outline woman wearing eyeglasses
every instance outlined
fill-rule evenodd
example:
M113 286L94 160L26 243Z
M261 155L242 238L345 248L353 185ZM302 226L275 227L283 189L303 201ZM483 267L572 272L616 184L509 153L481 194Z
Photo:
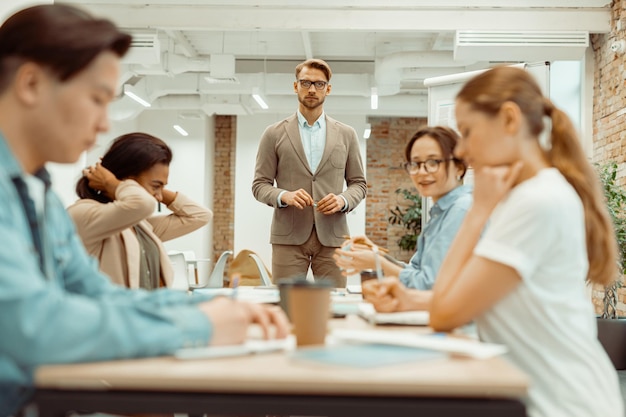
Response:
M462 180L467 170L465 163L453 157L453 151L459 138L458 134L450 128L438 126L421 128L412 136L405 149L405 167L420 195L431 198L434 204L430 211L430 219L418 238L416 252L407 265L379 255L380 266L384 275L391 278L381 284L377 281L367 281L363 287L364 298L373 303L379 311L393 311L399 308L403 310L426 308L430 299L430 290L443 260L472 202L471 187L462 185ZM367 269L376 269L376 254L371 249L374 244L366 236L356 236L345 242L341 249L337 250L334 257L337 264L348 275ZM380 285L391 286L395 292L401 292L406 296L392 297L378 297L377 293L382 293ZM406 287L413 289L408 291Z

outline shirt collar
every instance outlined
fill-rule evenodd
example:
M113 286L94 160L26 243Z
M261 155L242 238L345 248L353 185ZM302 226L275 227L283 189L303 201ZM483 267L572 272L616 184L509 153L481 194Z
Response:
M439 214L445 211L456 201L458 197L464 194L468 194L472 192L472 187L467 185L463 185L455 188L449 192L439 199L433 206L430 211L431 217Z
M308 123L306 119L301 113L298 109L297 114L298 122L300 127L304 127L305 128L309 127ZM325 125L325 114L323 111L322 113L319 117L313 124L311 127L314 127L317 123L318 127L323 128Z
M0 166L7 174L11 179L28 175L23 170L18 160L16 159L8 145L4 136L0 132ZM34 175L44 183L46 189L50 187L51 183L51 177L45 167L41 167Z

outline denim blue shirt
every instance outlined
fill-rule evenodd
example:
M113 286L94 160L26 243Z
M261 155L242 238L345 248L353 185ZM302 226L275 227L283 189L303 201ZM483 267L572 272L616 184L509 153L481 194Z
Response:
M47 186L43 200L43 221L39 226L40 243L44 267L41 263L25 210L13 180L26 175L0 133L0 281L0 416L10 415L32 394L33 372L38 365L46 364L97 361L171 354L180 347L207 344L212 334L212 324L194 305L208 299L200 296L189 296L184 292L164 289L155 291L131 290L112 284L108 278L99 272L96 261L87 254L60 200ZM47 173L43 168L36 176L41 180L46 181Z
M417 242L417 249L410 261L400 273L399 278L406 287L424 290L431 290L440 267L451 244L459 229L464 218L472 203L472 188L468 186L461 186L454 189L439 199L430 210L430 219L419 236Z

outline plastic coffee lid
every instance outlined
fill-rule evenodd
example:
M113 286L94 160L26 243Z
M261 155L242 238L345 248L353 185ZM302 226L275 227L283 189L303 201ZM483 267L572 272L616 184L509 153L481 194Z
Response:
M293 285L298 283L305 282L306 284L306 277L299 277L295 278L286 278L280 279L278 280L276 285L280 286L283 285Z
M290 285L297 287L316 288L334 288L333 284L329 281L315 281L313 282L305 280L295 280L297 281L293 281Z

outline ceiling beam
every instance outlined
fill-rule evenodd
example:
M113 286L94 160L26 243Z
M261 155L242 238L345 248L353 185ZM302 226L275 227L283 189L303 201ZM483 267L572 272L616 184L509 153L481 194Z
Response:
M482 7L511 9L530 8L599 8L610 7L611 0L518 0L514 2L504 2L500 0L473 0L469 2L465 0L438 0L435 5L432 0L344 0L340 1L334 0L316 0L314 4L318 7L337 9L392 8L410 8L414 9L423 8L429 9L438 8L449 8L464 9ZM264 8L291 8L300 9L311 5L311 0L262 0L214 0L151 0L149 4L160 5L178 5L182 7L192 5L200 5L216 7L225 6ZM65 3L86 4L145 4L145 0L66 0Z
M248 30L252 31L267 30L346 31L352 30L367 31L413 32L428 31L453 31L457 29L478 30L510 30L567 31L572 30L605 33L610 31L610 8L578 8L566 7L556 8L508 7L492 8L450 8L442 7L418 8L414 7L342 8L303 6L298 8L288 7L237 7L230 4L223 6L196 4L184 6L180 4L127 4L111 4L102 4L80 0L68 0L86 8L96 15L107 17L122 27L137 28L159 28L164 29L225 31Z
M305 57L307 60L313 58L312 46L309 32L307 31L302 31L301 33L304 51L305 53Z
M165 32L176 44L181 50L184 55L189 58L194 58L198 56L198 52L196 50L189 41L180 30L165 30Z

